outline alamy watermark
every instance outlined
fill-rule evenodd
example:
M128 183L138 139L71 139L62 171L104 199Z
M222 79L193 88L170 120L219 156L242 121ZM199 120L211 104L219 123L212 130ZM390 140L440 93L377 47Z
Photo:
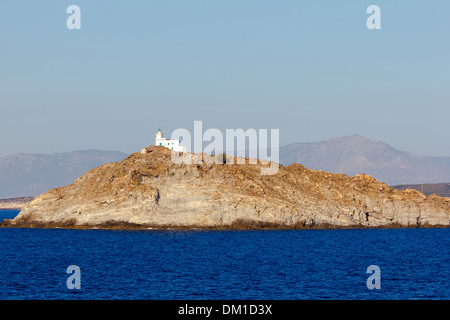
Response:
M70 30L81 30L81 8L77 5L71 5L66 8L66 13L71 15L66 19L66 27ZM366 10L366 14L371 14L366 21L366 25L369 30L381 30L381 8L377 5L370 5Z
M368 278L366 282L366 285L369 290L377 289L381 289L381 271L379 266L375 265L371 265L367 268L366 273L371 274Z
M225 129L225 136L222 131L216 128L210 128L203 132L203 125L202 121L194 121L194 125L193 136L189 130L182 128L177 129L172 132L171 139L176 141L181 139L183 143L191 153L172 152L172 161L176 164L184 164L189 165L205 163L210 164L216 163L223 164L256 164L260 161L264 165L261 169L261 175L273 175L277 173L279 168L279 129L255 129L251 128L244 131L243 129ZM203 146L204 142L208 142L207 146ZM269 145L269 130L270 132L270 148Z
M371 14L366 21L366 25L369 30L380 30L381 28L381 10L379 6L375 5L371 5L367 8L366 12L367 14Z
M68 14L72 14L67 18L66 23L66 27L70 30L80 30L81 28L81 10L79 6L75 5L71 5L67 7L66 12Z
M371 265L366 268L366 273L371 275L367 278L366 285L369 290L377 289L377 290L381 289L381 270L379 266L375 265ZM66 273L71 274L68 278L66 282L67 288L71 290L76 289L81 289L81 270L79 266L75 265L71 265L67 268Z
M71 290L74 289L81 289L81 271L79 267L75 265L71 265L67 268L66 273L71 274L68 278L66 282L66 284L67 288Z

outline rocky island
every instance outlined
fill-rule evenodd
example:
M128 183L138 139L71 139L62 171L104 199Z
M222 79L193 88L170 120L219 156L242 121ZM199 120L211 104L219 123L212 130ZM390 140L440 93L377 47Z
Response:
M261 168L268 165L260 162L256 164L225 164L204 162L195 165L175 164L172 160L171 151L162 146L150 146L140 153L134 153L122 161L105 164L87 172L70 185L50 190L26 205L15 219L2 221L1 227L123 228L193 228L216 229L265 228L343 228L392 227L448 227L450 223L450 199L433 195L427 196L416 190L397 190L367 175L359 174L353 177L308 169L297 163L286 167L280 166L276 175L261 175Z

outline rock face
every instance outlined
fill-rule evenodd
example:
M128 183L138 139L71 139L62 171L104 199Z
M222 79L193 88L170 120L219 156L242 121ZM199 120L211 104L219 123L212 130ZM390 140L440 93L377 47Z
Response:
M367 175L348 176L307 169L298 163L286 167L280 166L277 175L261 175L262 164L208 164L204 162L197 165L174 164L171 157L171 151L163 147L153 146L140 153L135 153L119 163L109 163L91 170L76 180L74 184L51 190L37 197L23 209L15 219L3 221L2 227L69 227L82 228L86 227L167 228L271 228L386 227L426 227L433 226L448 227L450 223L450 199L436 196L426 196L415 190L397 191Z

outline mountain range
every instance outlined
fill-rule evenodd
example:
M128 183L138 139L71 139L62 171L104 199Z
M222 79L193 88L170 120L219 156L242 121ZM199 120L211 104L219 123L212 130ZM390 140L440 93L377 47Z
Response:
M438 157L419 155L396 149L382 141L375 141L356 134L351 136L340 137L313 143L295 143L280 148L280 163L285 166L295 163L299 163L310 169L346 174L352 176L359 174L367 174L382 182L390 185L450 182L450 157Z
M0 199L20 197L35 196L45 192L52 188L65 186L74 182L79 176L92 169L107 162L114 162L123 160L129 154L115 151L85 150L69 152L48 154L16 154L0 157Z
M421 192L425 195L430 195L435 194L439 196L446 197L450 197L450 183L438 183L434 184L430 184L402 185L397 185L392 187L401 190L414 189Z

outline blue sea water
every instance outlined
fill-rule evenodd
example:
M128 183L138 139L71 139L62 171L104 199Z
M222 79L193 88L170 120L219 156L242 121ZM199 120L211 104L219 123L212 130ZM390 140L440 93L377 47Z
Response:
M134 231L112 230L28 229L0 228L0 299L215 299L285 299L450 299L449 257L450 229L387 229L214 231L144 230ZM81 289L68 289L66 283L71 274L65 273L70 265L79 266L81 273ZM377 265L380 269L380 289L368 290L366 282L371 274L365 273L370 265ZM0 211L0 219L14 217L18 212Z

